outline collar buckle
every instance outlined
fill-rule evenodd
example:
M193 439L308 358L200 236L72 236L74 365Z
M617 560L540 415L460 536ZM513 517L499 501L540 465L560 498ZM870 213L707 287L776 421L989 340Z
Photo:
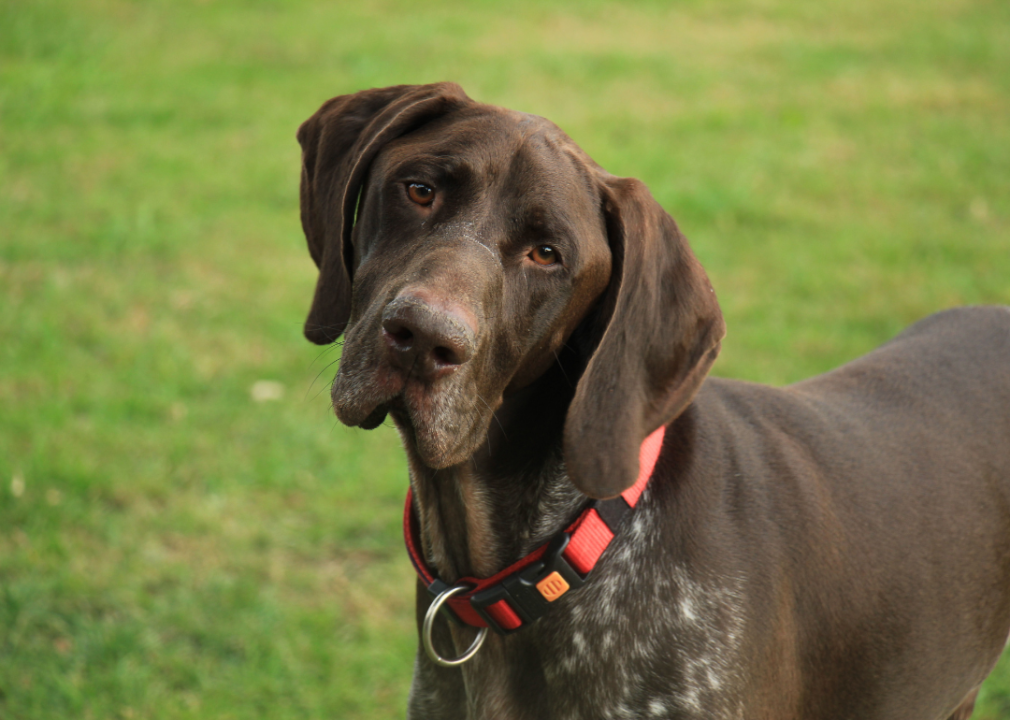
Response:
M495 632L502 635L510 634L534 622L547 612L551 603L559 598L571 589L576 589L582 586L590 575L582 576L568 563L563 554L571 538L571 534L566 532L555 537L538 560L508 576L499 583L474 594L470 599L470 604ZM502 626L486 608L504 600L522 620L522 624L510 629Z

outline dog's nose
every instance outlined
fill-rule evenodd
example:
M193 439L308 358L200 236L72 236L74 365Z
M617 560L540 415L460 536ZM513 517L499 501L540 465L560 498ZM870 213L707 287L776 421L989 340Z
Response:
M434 379L453 371L472 357L476 348L476 320L472 313L457 305L436 303L414 293L403 293L386 306L382 319L383 336L394 364L410 374L427 379Z

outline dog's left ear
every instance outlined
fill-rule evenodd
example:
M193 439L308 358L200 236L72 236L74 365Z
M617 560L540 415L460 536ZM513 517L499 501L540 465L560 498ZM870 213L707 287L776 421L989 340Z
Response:
M300 190L301 219L311 255L320 271L311 308L305 324L305 337L317 344L331 344L342 334L350 317L352 272L349 241L360 191L371 161L387 142L461 106L473 103L457 84L438 83L424 86L398 86L367 90L330 99L298 129L297 138L303 150Z
M633 484L638 476L640 444L649 434L678 417L692 401L719 351L726 327L712 286L674 221L653 198L644 184L637 180L607 176L602 179L603 208L613 259L611 282L599 308L602 335L580 379L568 411L564 434L564 454L569 476L581 491L594 498L614 497Z

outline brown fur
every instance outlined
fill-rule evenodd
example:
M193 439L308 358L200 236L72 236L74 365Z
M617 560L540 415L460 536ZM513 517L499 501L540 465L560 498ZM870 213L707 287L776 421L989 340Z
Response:
M303 125L302 223L320 273L305 335L323 344L346 334L342 360L331 396L341 421L370 429L391 416L404 439L426 559L448 583L464 575L490 576L560 531L590 498L612 497L634 482L641 440L662 424L669 429L652 481L585 586L560 598L534 627L506 637L493 636L463 669L438 668L419 652L409 714L417 718L554 718L568 717L965 719L1010 630L1010 310L995 307L950 311L923 321L878 350L829 374L781 390L705 376L719 350L725 326L708 279L676 225L640 182L606 174L554 125L540 118L476 103L453 84L392 87L333 98ZM474 638L472 629L436 624L436 645L459 653ZM531 261L531 250L545 244L555 247L562 261L546 268ZM405 189L414 181L435 189L430 207L411 201ZM419 618L430 600L419 587Z

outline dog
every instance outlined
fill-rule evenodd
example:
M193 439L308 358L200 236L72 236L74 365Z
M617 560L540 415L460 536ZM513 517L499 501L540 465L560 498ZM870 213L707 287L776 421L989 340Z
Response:
M405 532L418 573L417 616L421 635L407 717L428 719L665 718L964 720L1010 635L1010 308L984 307L950 310L923 320L877 350L830 373L781 389L707 376L726 330L712 285L674 222L639 181L608 175L556 126L543 118L474 102L454 83L367 90L331 99L302 125L301 222L319 275L304 334L318 345L345 339L331 400L341 422L370 430L391 416L401 436L411 472Z

